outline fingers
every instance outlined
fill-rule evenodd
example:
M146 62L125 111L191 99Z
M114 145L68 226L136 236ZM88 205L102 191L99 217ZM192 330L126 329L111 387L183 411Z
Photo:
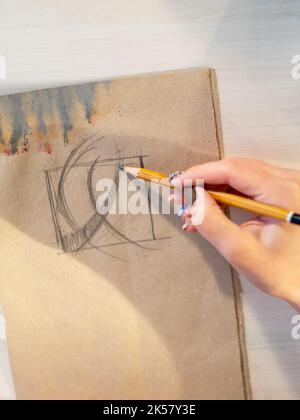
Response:
M267 293L279 297L287 297L284 272L277 263L281 257L284 266L287 260L288 249L291 244L295 227L291 225L260 217L238 226L231 222L222 211L218 203L205 191L205 195L203 223L195 222L194 212L199 212L200 201L196 201L190 210L185 212L184 217L185 221L184 230L188 232L198 232L212 244L238 272L253 282L255 286ZM282 169L257 161L240 158L234 158L192 167L179 176L175 181L176 189L186 185L185 180L193 181L196 186L198 180L204 180L205 184L214 184L220 186L227 185L257 200L300 212L300 172ZM274 275L281 274L284 281L283 285L274 280ZM296 243L296 249L299 242L297 236Z
M260 251L260 245L256 238L251 233L246 230L244 230L230 221L218 205L209 194L205 193L204 214L203 223L196 226L190 226L189 223L192 220L193 212L197 211L194 205L190 210L186 212L185 217L186 221L185 230L189 232L193 232L197 231L213 245L230 263L238 269L247 270L254 264L257 259L257 255Z
M258 165L254 169L252 164L236 158L237 159L226 159L219 161L206 163L202 165L198 165L190 168L183 173L178 179L182 182L186 179L190 179L194 182L199 179L203 179L206 184L222 185L227 184L241 192L250 196L254 196L260 193L261 189L260 187L262 183L270 183L274 176L269 174Z
M192 225L190 225L186 223L186 224L183 225L182 229L187 232L190 233L196 233L197 231L196 227Z
M300 183L290 179L287 175L285 178L277 175L283 170L276 171L272 166L259 161L252 160L241 158L231 158L215 162L206 163L202 165L198 165L190 168L183 173L176 179L172 182L182 185L185 180L192 180L195 185L197 180L202 179L207 184L223 185L227 184L231 187L259 201L286 208L297 209L300 205Z
M243 231L246 231L250 233L250 234L258 239L260 239L262 229L265 224L264 222L259 220L260 219L252 219L245 223L244 223L240 226Z

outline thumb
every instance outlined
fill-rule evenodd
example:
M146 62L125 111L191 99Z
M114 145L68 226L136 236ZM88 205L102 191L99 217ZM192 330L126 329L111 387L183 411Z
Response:
M242 229L231 221L224 213L215 200L205 191L204 198L204 215L203 222L195 227L197 231L215 247L231 264L240 269L246 269L252 265L257 260L260 250L260 242L249 232ZM192 215L196 209L192 207L191 211ZM196 202L194 206L200 205Z

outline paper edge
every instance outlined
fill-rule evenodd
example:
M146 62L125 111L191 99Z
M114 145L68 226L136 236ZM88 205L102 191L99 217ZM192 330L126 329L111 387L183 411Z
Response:
M241 368L244 388L245 400L253 400L252 393L251 384L248 355L246 343L245 328L245 323L241 292L241 285L238 273L231 267L231 274L235 305L239 345L241 360ZM213 109L215 120L217 141L219 150L219 160L223 159L225 154L224 149L223 134L220 110L220 100L218 88L217 74L215 69L208 69L211 87ZM227 212L230 218L230 211Z

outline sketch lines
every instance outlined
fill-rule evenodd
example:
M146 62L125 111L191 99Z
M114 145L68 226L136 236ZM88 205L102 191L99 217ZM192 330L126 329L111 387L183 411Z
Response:
M130 244L142 249L153 250L146 245L157 240L170 239L156 237L153 217L151 213L150 199L148 195L149 215L145 216L145 232L139 232L139 237L131 238L128 233L124 232L115 220L109 220L109 216L100 214L96 209L95 178L101 176L101 171L109 172L117 187L119 183L119 166L133 163L144 167L144 160L147 156L142 154L124 157L116 144L115 147L114 156L104 157L103 146L106 139L95 134L80 141L68 157L63 167L51 169L45 172L46 186L56 238L57 245L65 253L74 253L84 250L96 249L102 252L104 248ZM78 189L73 181L80 179L82 188ZM81 210L81 217L76 216L77 210ZM70 192L75 198L69 199ZM113 190L108 194L114 194ZM147 231L147 237L143 237Z

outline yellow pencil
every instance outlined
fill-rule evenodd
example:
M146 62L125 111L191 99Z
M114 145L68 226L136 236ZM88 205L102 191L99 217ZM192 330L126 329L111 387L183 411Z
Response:
M300 225L300 215L293 211L259 202L249 198L223 192L211 191L207 191L217 202L244 210L256 214L260 216L269 217L277 220ZM142 179L151 182L155 182L163 186L173 189L174 187L170 182L168 175L141 168L127 167L123 167L122 169L134 177Z

